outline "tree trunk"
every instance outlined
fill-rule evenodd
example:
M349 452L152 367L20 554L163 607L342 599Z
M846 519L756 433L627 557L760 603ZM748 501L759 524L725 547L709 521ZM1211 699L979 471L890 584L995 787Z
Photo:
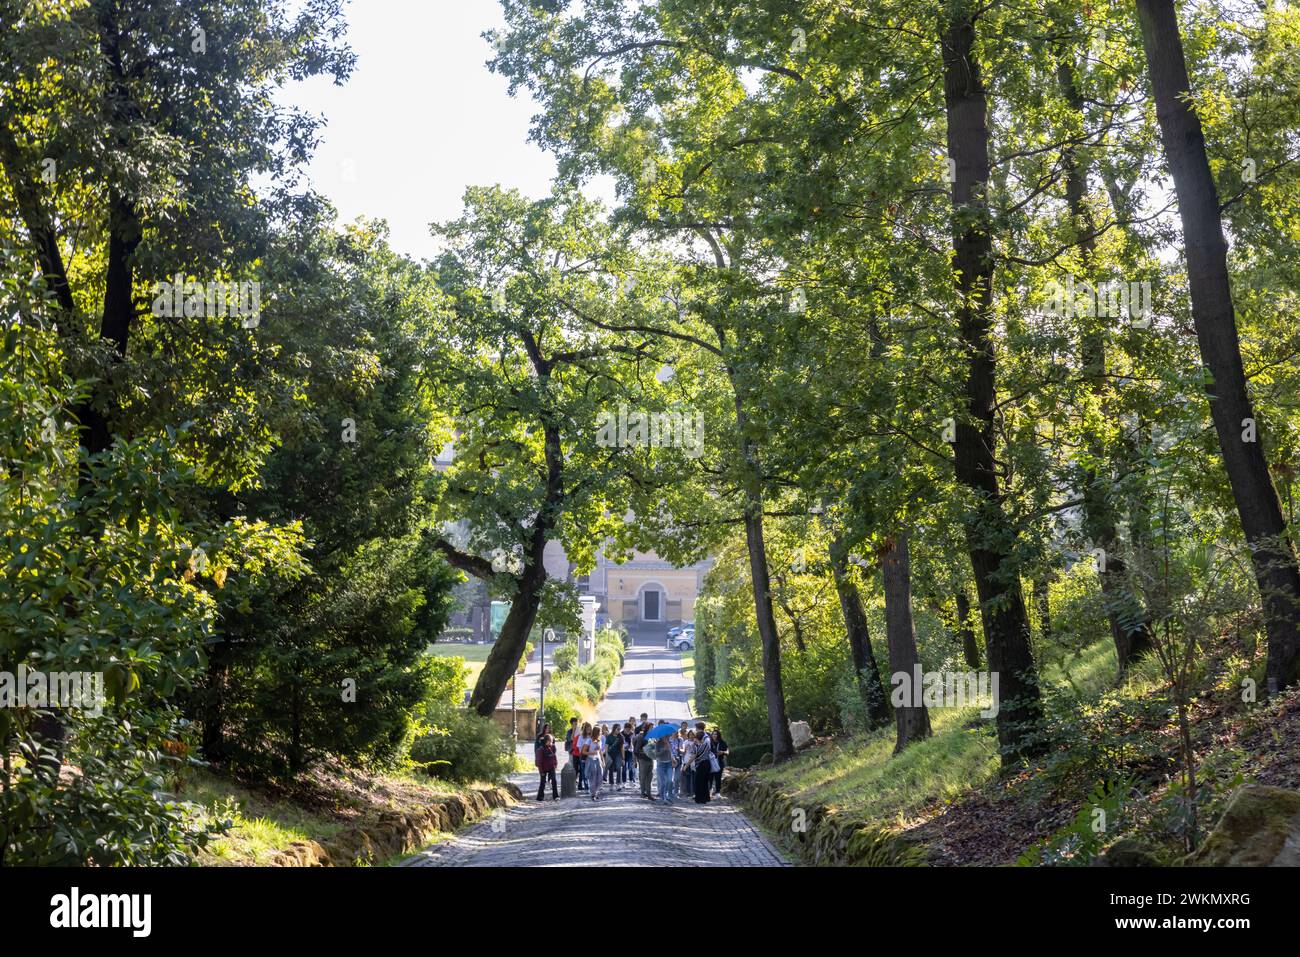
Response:
M761 644L765 697L769 719L774 761L779 762L794 756L794 748L785 705L781 671L781 649L772 606L770 579L765 547L762 517L762 497L752 491L748 499L744 523L745 527L757 621Z
M829 550L834 581L841 608L859 695L865 707L870 727L874 728L886 724L890 717L889 707L871 644L867 620L859 591L849 576L847 553L840 538L833 538Z
M223 638L210 649L202 690L200 709L202 732L202 746L204 758L210 761L222 761L227 755L227 743L225 731L226 699L226 690L229 674L229 658L230 644L229 639Z
M142 225L133 199L114 187L109 190L108 226L108 246L105 265L105 285L100 337L112 344L114 362L125 359L135 316L133 297L135 254L142 237ZM108 71L107 93L103 105L104 118L109 125L108 149L121 151L129 148L128 129L140 119L127 84L121 51L123 40L117 20L117 4L101 4L97 12L100 51ZM92 455L105 451L111 445L114 433L114 412L119 403L106 384L101 383L96 389L102 408L96 408L94 399L80 404L74 413L87 432L82 440L86 451Z
M970 601L965 589L961 588L956 593L957 623L966 665L972 669L978 669L980 665L980 656L970 616Z
M1207 157L1201 123L1189 104L1190 87L1173 0L1137 0L1136 4L1159 126L1179 205L1188 270L1192 315L1202 359L1212 381L1207 385L1212 418L1263 602L1268 643L1266 678L1270 694L1300 679L1300 573L1268 467L1258 428L1247 442L1245 430L1256 422L1243 368L1228 272L1219 201Z
M57 303L66 316L60 318L59 328L64 329L66 319L70 319L75 307L56 232L36 184L36 180L23 162L21 152L15 137L6 120L0 117L0 167L5 171L21 217L27 229L36 259L47 286L54 294Z
M774 762L782 762L795 754L785 703L781 670L781 646L774 615L770 574L766 553L763 523L764 506L758 458L752 442L746 437L747 417L744 411L742 393L732 381L737 430L746 474L744 523L751 574L751 582L761 647L765 698L768 713Z
M1089 468L1083 477L1083 531L1093 544L1103 550L1099 578L1109 625L1116 650L1120 680L1126 675L1130 663L1146 655L1152 649L1149 617L1127 582L1127 567L1118 553L1118 536L1112 482L1095 468ZM1067 204L1080 234L1079 246L1083 269L1088 272L1095 252L1094 225L1086 203L1088 168L1073 145L1063 151L1062 160L1065 168ZM1081 342L1082 375L1104 409L1109 392L1106 370L1105 340L1099 329L1086 325L1093 320L1085 316ZM1058 81L1067 104L1083 119L1085 103L1077 84L1068 50L1063 50L1058 68ZM1104 461L1105 450L1095 436L1090 437L1090 455L1096 461ZM1124 215L1123 209L1116 207L1115 215Z
M922 688L918 680L920 660L916 645L911 605L910 556L907 533L897 538L882 558L881 567L885 606L886 630L892 685L902 675L911 691L910 700L894 701L896 732L895 755L911 743L929 736L931 732L928 712L921 698Z
M535 563L525 567L518 591L471 695L470 708L483 717L490 717L496 709L507 685L516 672L537 615L541 600L541 591L546 579L546 573L538 555Z
M957 318L968 361L965 395L968 416L957 421L954 447L956 478L975 494L976 504L963 523L979 597L989 668L999 675L1002 703L996 720L1005 762L1011 763L1025 752L1025 731L1041 717L1041 701L1031 649L1028 615L1008 544L1016 537L1002 505L993 451L993 426L995 387L995 353L989 329L993 264L986 191L989 175L987 105L978 62L973 55L975 24L971 10L961 5L941 31L948 152L955 166L953 189L953 271L958 297Z

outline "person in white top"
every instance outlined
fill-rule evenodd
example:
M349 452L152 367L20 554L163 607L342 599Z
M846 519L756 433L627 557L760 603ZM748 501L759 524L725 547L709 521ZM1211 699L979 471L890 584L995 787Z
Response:
M587 763L586 768L586 774L593 802L598 799L603 782L603 763L602 758L605 746L605 738L599 725L595 726L584 725L583 736L580 740L581 753Z

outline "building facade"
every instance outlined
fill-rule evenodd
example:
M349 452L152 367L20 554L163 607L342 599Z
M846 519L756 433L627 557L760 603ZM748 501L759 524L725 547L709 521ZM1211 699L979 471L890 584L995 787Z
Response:
M595 566L589 575L579 575L559 542L551 541L546 546L543 562L549 578L575 583L580 595L591 595L597 599L597 624L642 629L664 628L694 620L694 607L706 573L713 563L710 559L679 568L652 552L634 552L630 559L620 564L607 558L604 548L598 552ZM489 635L488 611L490 602L484 582L473 580L458 589L458 611L452 615L451 626L470 629L475 640L487 640ZM454 458L453 446L449 443L435 459L435 468L446 470Z
M588 578L586 592L598 599L598 616L611 625L651 627L662 624L664 628L694 620L694 608L704 577L711 563L707 560L684 567L677 567L652 552L637 552L627 561L620 564L609 560L602 551L598 556L596 567Z

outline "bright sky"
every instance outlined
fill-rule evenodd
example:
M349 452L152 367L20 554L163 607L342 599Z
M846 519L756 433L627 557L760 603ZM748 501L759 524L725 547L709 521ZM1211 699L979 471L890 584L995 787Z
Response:
M465 186L501 183L536 199L548 193L555 168L554 158L527 141L530 118L537 110L527 97L510 98L505 77L490 73L485 64L493 52L480 33L503 24L497 0L352 0L348 8L348 40L358 59L352 78L340 88L321 78L289 86L283 99L326 118L327 126L308 173L317 189L332 200L344 222L363 214L388 220L393 248L418 258L433 256L435 249L427 224L457 216Z

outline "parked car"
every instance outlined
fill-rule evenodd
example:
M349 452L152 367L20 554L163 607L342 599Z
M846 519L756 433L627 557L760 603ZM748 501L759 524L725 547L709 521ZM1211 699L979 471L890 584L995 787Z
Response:
M673 627L668 630L667 635L669 639L675 638L685 630L694 630L694 621L689 621Z
M675 649L679 651L694 650L695 633L693 626L682 630L676 635L670 635L667 639L667 647L671 649Z

